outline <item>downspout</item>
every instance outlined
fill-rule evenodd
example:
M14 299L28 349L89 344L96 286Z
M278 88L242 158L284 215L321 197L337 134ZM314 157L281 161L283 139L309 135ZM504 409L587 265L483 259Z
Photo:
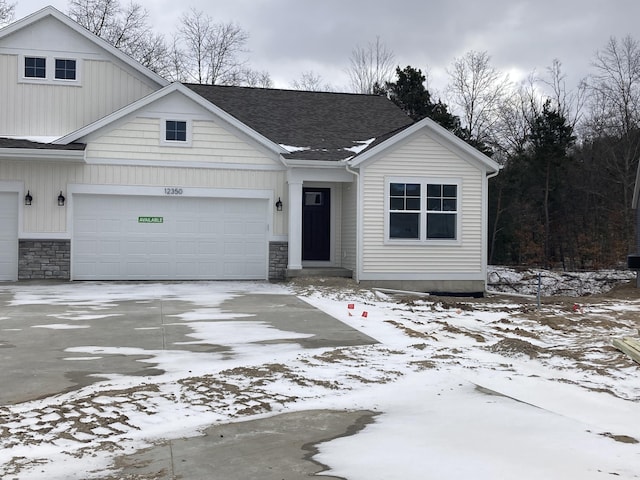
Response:
M352 174L356 177L356 239L355 250L356 266L355 279L356 283L359 283L361 266L360 252L361 248L360 246L361 238L360 231L361 233L361 216L360 212L361 208L360 189L360 175L358 171L354 170L350 167L349 163L345 163L346 171Z
M485 259L483 267L484 272L485 284L485 291L487 291L487 287L486 285L488 280L487 276L488 264L488 247L489 237L488 239L489 231L489 185L488 180L495 177L499 174L501 167L500 167L494 172L486 175L486 207L486 221L482 223L484 223L484 227L485 231L483 236L486 240L483 250L483 255Z

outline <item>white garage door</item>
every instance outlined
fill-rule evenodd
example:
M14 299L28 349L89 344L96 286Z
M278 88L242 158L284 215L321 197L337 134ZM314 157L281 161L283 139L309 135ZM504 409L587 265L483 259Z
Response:
M221 279L267 279L267 201L258 199L242 199L85 195L76 194L73 198L74 215L72 249L72 278L78 280L126 280Z
M0 281L17 280L18 268L18 193L10 193L0 192Z

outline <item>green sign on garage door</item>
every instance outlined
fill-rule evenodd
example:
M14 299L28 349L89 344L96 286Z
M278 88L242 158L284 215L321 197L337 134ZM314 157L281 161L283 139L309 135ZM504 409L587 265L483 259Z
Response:
M163 217L159 217L141 216L142 217L138 217L138 223L149 223L156 224L163 223Z

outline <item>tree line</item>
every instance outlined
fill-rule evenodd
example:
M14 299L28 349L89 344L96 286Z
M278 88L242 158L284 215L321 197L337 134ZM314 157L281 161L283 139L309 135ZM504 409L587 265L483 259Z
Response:
M560 60L554 60L542 75L531 74L525 82L515 83L492 65L489 53L472 51L454 59L447 71L449 83L438 95L428 89L428 72L411 66L397 67L394 54L380 39L352 49L347 68L351 92L386 95L416 121L428 116L502 165L501 173L489 182L489 262L494 263L574 269L608 267L620 264L629 253L635 252L635 224L632 204L640 147L640 45L631 35L620 39L613 37L593 56L590 74L573 87L568 87ZM251 69L246 58L249 34L236 23L221 23L195 8L182 14L170 39L152 30L147 11L135 1L123 6L119 0L69 0L68 14L74 20L168 80L209 84L272 87L270 73ZM312 91L339 91L311 70L291 82L291 88ZM14 19L15 4L0 0L0 27Z

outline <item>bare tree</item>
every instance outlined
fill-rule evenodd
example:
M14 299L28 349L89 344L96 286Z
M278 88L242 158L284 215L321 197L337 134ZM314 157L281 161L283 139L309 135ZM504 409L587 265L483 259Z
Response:
M260 71L249 68L244 68L239 70L232 76L228 78L228 85L244 86L258 88L273 88L273 83L269 73L265 71Z
M240 54L244 53L248 35L241 27L233 23L215 23L211 17L196 9L192 9L183 15L181 21L180 33L186 55L187 65L187 73L195 82L203 84L219 84L226 85L237 84L242 79L246 79L246 60L242 59Z
M597 139L600 155L602 172L608 176L608 189L618 194L620 202L620 209L624 214L624 224L620 232L627 244L632 245L633 228L631 204L640 153L640 44L629 35L620 40L612 37L601 51L596 53L593 63L595 71L588 80L589 98L589 117L586 122L586 130L591 137Z
M330 84L323 82L322 76L310 70L302 73L299 79L292 81L292 88L296 90L313 91L321 91L328 92L333 91L333 87Z
M451 97L451 101L461 109L461 118L466 129L466 140L480 144L491 144L493 140L493 130L498 117L497 113L510 87L508 76L503 74L490 65L490 56L485 52L469 51L464 56L455 59L451 67L448 71L450 82L447 90Z
M566 82L566 76L562 70L562 65L559 59L554 59L551 66L547 67L547 75L539 80L550 89L550 99L557 110L557 112L565 118L570 126L575 129L581 118L587 95L587 85L584 80L579 82L578 86L574 89L567 89Z
M212 24L212 19L202 12L193 8L188 12L183 14L181 19L180 34L180 38L184 44L184 60L187 73L196 83L203 84L207 83L209 50L209 39L211 34Z
M178 34L174 34L171 41L171 44L168 51L167 68L167 72L165 76L168 80L180 82L186 81L186 74L185 55L181 48L180 38Z
M242 60L238 55L245 52L244 48L249 36L239 25L232 23L219 23L212 26L209 38L209 83L214 84L224 84L231 85L235 83L233 79L237 77L238 72L242 72L246 64L246 60Z
M15 8L16 4L14 2L13 4L9 3L5 0L0 0L0 27L1 27L10 23L13 21L15 13Z
M387 48L378 36L375 41L368 43L366 47L356 46L352 51L350 58L350 66L348 70L352 90L357 93L373 94L377 88L382 88L387 82L391 81L395 72L395 56L393 52Z
M630 36L626 36L620 41L614 37L610 38L604 49L596 53L593 65L596 71L589 80L589 86L591 97L591 106L596 118L592 117L600 127L610 132L625 135L638 127L640 116L640 46L637 41Z
M148 12L139 4L132 2L125 7L120 4L119 0L69 0L69 16L88 30L108 42L146 67L161 75L170 71L169 50L163 36L153 32L148 20Z

